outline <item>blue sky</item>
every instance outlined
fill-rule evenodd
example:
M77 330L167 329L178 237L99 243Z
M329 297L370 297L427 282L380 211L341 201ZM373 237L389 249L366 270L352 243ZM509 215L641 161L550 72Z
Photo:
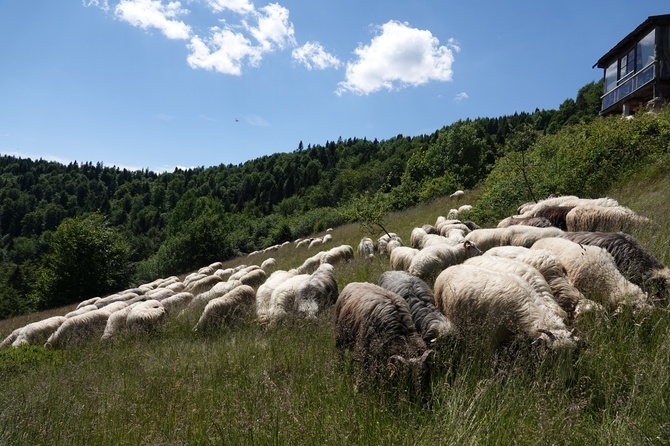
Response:
M187 167L238 164L270 153L294 151L301 140L305 147L345 138L387 139L400 134L411 136L429 134L460 119L499 116L538 109L555 109L584 85L602 77L602 70L591 68L599 58L649 16L670 13L666 0L511 1L385 0L336 0L263 2L248 0L0 0L0 153L26 158L101 163L132 169L146 168L158 172Z

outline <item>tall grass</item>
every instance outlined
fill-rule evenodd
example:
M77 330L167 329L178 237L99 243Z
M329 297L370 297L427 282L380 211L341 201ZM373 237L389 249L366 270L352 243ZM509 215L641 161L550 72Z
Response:
M292 320L267 330L248 318L217 333L195 334L185 322L172 319L161 333L142 337L128 335L109 343L95 343L61 351L32 347L0 351L0 445L52 445L319 444L429 445L522 444L670 444L670 324L665 307L650 314L610 313L578 319L575 330L589 346L575 356L541 354L521 342L491 356L470 345L460 345L439 351L430 404L422 406L403 394L376 387L356 387L352 364L335 349L332 310L311 321ZM613 190L612 197L655 220L658 225L635 233L640 242L668 264L668 174L656 167ZM398 233L407 243L412 227L431 222L461 203L444 198L388 217L388 229ZM349 281L375 281L388 267L388 259L378 257L370 261L358 259L335 268L340 289ZM297 266L316 251L298 250L291 245L271 254L236 259L228 265L258 263L273 255L283 270ZM334 230L334 242L356 245L364 233L358 225L347 225ZM42 319L47 315L37 314L0 322L0 338L33 319Z

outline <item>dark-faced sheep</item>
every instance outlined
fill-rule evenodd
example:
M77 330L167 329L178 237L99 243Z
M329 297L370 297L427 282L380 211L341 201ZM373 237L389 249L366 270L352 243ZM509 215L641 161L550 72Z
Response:
M411 314L417 330L425 342L429 345L436 340L453 334L454 328L444 314L435 308L433 294L429 286L422 280L404 271L388 271L381 274L379 280L379 285L384 288L404 298L409 305Z
M336 346L343 354L349 350L351 357L358 365L359 383L365 377L374 381L391 382L393 378L405 379L405 383L418 384L419 395L424 398L429 394L430 383L431 363L434 352L427 349L412 320L408 303L401 297L376 285L369 283L351 282L343 289L335 305L335 338Z

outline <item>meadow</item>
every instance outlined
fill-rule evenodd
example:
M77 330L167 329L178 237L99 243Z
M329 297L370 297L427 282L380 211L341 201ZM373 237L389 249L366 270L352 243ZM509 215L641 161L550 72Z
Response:
M573 357L543 354L523 344L493 355L473 347L449 346L438 352L429 404L417 403L408 395L378 386L356 386L352 366L335 348L332 309L314 321L292 320L273 328L262 328L250 318L212 334L193 333L191 324L171 319L162 332L146 337L127 336L108 343L95 343L64 350L29 347L0 351L0 445L173 445L358 444L365 445L586 444L590 445L669 444L670 440L670 322L665 303L651 314L605 313L576 319L576 331L589 346ZM657 223L632 235L666 265L670 263L669 176L664 168L652 166L612 189L608 195ZM445 197L387 216L387 229L398 233L408 244L411 228L432 222L457 204L476 202L476 190L459 202ZM377 257L371 261L360 259L335 267L339 290L352 281L377 282L380 273L388 269L388 258ZM313 253L289 246L271 254L233 259L224 266L257 263L272 255L281 269L294 268ZM0 339L26 323L72 310L72 306L0 321ZM333 243L356 245L367 234L360 225L352 224L333 229Z

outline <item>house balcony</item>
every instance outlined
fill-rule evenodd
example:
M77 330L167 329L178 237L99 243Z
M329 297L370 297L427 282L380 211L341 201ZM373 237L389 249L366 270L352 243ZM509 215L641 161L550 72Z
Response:
M602 101L601 114L613 106L629 97L639 90L652 82L655 77L655 64L652 63L645 68L628 78L625 78L620 81L618 86L609 92L602 96Z

